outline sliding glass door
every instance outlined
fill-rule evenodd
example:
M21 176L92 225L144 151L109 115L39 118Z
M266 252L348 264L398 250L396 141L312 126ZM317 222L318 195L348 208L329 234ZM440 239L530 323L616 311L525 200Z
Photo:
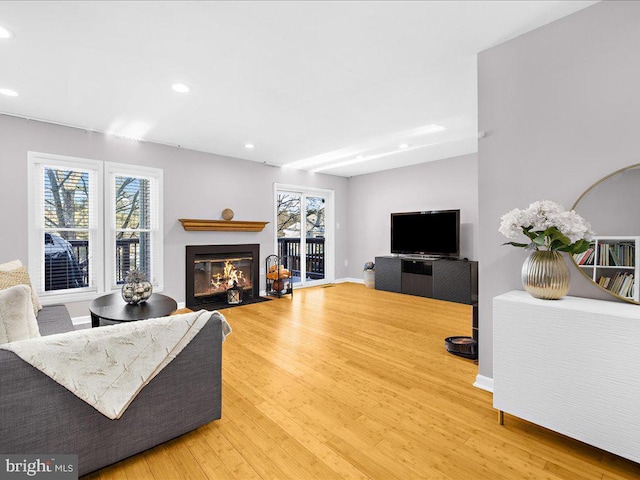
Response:
M291 272L294 285L299 286L308 286L326 283L333 280L333 235L329 228L333 211L333 191L310 190L290 186L276 185L276 252L282 258L282 262Z

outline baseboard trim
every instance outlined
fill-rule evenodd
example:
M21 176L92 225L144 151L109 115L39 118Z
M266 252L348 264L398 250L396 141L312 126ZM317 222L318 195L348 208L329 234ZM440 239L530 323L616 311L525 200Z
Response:
M359 278L346 277L344 278L336 279L334 283L338 284L339 283L355 283L364 284L364 280Z
M90 325L91 323L91 317L89 316L83 316L79 317L74 317L71 319L74 326L74 327L86 325Z
M476 380L473 386L486 391L493 393L494 387L493 378L487 377L479 374L476 376Z

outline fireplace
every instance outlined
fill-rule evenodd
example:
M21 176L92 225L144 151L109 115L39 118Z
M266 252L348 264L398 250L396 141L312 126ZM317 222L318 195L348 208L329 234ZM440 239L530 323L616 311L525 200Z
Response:
M241 244L239 245L206 245L186 246L186 307L195 310L205 309L212 310L219 308L227 307L227 290L237 284L238 288L242 291L243 303L251 303L259 299L259 244Z

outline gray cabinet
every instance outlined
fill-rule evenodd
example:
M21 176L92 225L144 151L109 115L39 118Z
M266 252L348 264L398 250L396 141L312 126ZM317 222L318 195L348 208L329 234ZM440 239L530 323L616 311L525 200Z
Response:
M401 277L402 269L400 257L375 257L375 288L379 290L401 293Z
M433 298L437 299L466 304L473 304L478 302L478 288L477 284L478 280L477 262L458 260L439 260L433 262L433 275L434 279L433 294Z
M376 289L419 296L472 305L478 302L478 269L475 261L445 259L431 260L415 258L397 257L375 257L376 269Z
M401 267L402 271L401 276L401 288L400 293L402 293L419 296L429 297L433 297L433 283L432 268L433 262L429 262L413 260L401 260Z

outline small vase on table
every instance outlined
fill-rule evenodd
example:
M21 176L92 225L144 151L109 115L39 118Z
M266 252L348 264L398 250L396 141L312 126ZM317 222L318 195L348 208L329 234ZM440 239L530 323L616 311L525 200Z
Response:
M148 300L152 293L153 288L151 283L147 281L144 273L137 270L133 270L128 273L125 278L125 282L123 285L121 290L123 299L130 305L134 305L145 302Z

